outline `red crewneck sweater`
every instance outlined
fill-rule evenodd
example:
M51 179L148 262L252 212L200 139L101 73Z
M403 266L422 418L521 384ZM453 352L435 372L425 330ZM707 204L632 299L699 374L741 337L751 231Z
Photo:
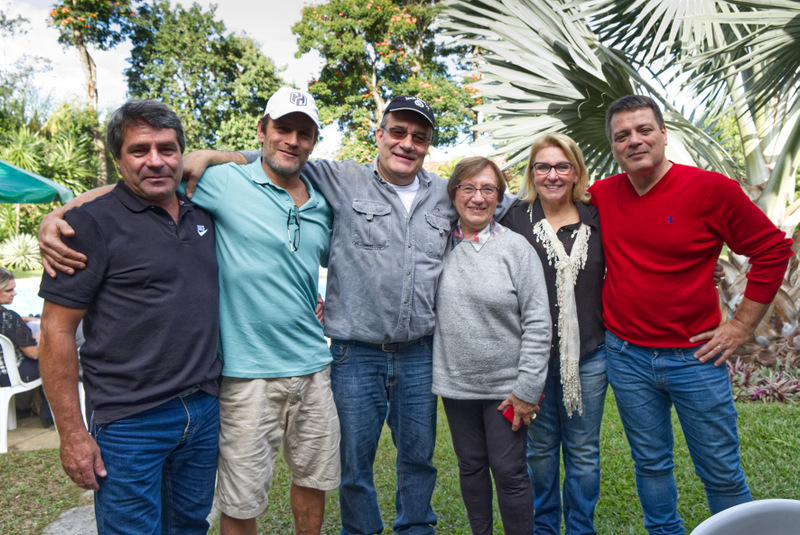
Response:
M623 339L638 345L656 347L693 347L688 338L718 326L721 321L718 294L713 282L713 269L724 242L733 251L749 258L751 264L744 296L759 303L771 303L780 287L791 252L791 242L742 191L738 183L720 174L674 163L663 178L641 197L635 190L625 172L596 182L590 189L592 200L599 212L607 270L603 291L604 321L607 328Z

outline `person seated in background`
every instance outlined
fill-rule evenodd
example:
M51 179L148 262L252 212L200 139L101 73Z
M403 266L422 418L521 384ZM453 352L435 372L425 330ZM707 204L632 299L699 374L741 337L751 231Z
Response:
M0 333L8 338L13 343L16 354L18 371L23 382L28 382L38 379L40 375L38 361L39 355L38 341L27 324L32 318L23 318L17 313L2 306L11 304L16 294L16 283L14 274L10 270L0 267ZM38 413L45 429L53 424L48 403L44 398ZM10 382L4 361L0 358L0 386L10 386ZM23 418L31 413L25 408L18 408L18 414Z

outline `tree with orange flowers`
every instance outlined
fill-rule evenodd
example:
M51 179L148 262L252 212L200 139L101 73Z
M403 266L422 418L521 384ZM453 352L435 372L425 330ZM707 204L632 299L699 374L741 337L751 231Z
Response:
M130 0L115 1L103 0L61 0L53 5L48 22L59 31L59 41L62 45L75 47L79 55L86 79L86 102L92 109L97 107L97 77L95 63L87 47L91 45L101 50L107 50L125 39L130 28L130 20L136 16Z
M60 0L53 5L48 22L59 31L59 41L62 45L75 47L80 59L86 82L85 98L88 109L96 115L98 98L96 65L87 47L91 45L101 50L106 50L113 47L125 39L131 28L131 21L136 15L131 0L114 1L110 0ZM109 181L108 164L100 124L94 129L93 140L100 164L98 183L103 184Z
M461 63L468 50L439 35L438 16L442 8L439 3L425 0L330 0L326 3L304 7L301 20L291 29L298 37L298 56L315 49L324 58L325 63L318 78L309 82L309 89L321 107L321 118L328 123L337 122L344 135L344 149L339 156L355 158L362 161L369 160L374 156L374 133L386 106L393 96L404 94L417 95L429 102L437 117L437 129L433 142L439 145L451 144L467 133L477 119L471 108L476 102L475 90L468 85L473 79L464 79L463 72L468 69Z

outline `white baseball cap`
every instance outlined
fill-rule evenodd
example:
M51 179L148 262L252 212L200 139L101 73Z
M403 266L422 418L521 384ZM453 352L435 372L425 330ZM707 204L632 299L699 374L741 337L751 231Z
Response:
M288 114L298 112L303 113L312 119L318 129L321 128L318 109L313 98L309 93L289 87L282 87L272 95L267 104L264 113L274 120Z

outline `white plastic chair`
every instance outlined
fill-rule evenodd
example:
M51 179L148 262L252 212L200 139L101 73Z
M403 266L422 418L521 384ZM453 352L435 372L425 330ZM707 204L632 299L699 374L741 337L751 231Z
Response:
M13 344L6 336L0 335L0 348L2 356L8 375L10 386L0 388L0 454L7 453L8 430L17 429L16 409L14 399L16 394L35 389L43 384L40 378L29 382L23 382L20 377L17 365L16 353Z
M705 520L692 531L691 535L797 535L800 531L800 501L787 499L766 499L744 503L722 511Z

